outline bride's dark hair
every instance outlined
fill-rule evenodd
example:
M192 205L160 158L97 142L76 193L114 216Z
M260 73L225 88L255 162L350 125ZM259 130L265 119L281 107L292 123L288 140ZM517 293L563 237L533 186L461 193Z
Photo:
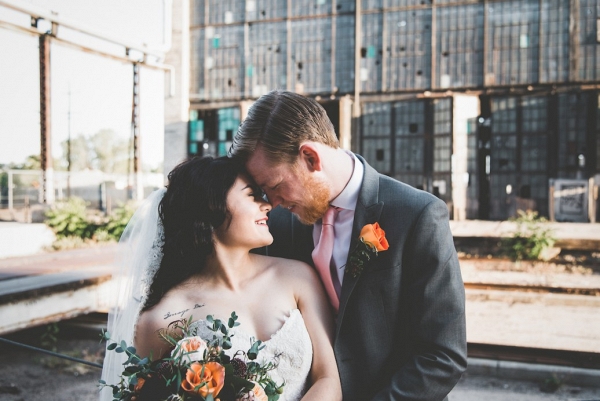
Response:
M194 157L183 162L174 168L168 175L169 183L163 198L159 205L159 216L164 228L163 258L153 279L143 311L150 309L157 304L168 291L196 273L202 268L208 255L213 252L212 231L224 223L229 215L226 205L227 194L240 174L244 173L244 168L239 162L231 158Z

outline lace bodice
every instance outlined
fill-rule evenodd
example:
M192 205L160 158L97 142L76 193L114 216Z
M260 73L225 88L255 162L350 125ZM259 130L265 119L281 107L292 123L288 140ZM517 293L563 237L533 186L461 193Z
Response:
M293 309L285 319L281 328L268 340L264 342L265 348L258 353L258 362L271 361L277 356L278 364L277 368L270 372L271 378L278 384L285 382L283 394L278 400L283 401L299 401L308 389L310 368L312 361L312 344L302 316L298 309ZM243 331L243 324L230 330L234 334L231 338L232 346L226 353L231 356L238 350L247 351L250 347L253 336ZM203 338L211 338L214 333L207 326L207 321L200 320L193 323L197 326L197 334Z

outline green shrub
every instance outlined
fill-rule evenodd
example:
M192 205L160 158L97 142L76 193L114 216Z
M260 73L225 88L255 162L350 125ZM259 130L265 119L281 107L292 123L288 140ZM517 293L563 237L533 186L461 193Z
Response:
M545 250L554 246L556 239L553 235L552 230L544 225L548 220L543 217L539 217L536 211L518 211L519 217L510 220L517 223L517 229L510 238L503 239L502 244L504 249L508 256L515 260L531 260L542 259L540 257Z
M59 201L53 207L46 211L46 218L45 222L55 233L58 239L66 237L70 237L91 238L98 226L89 220L87 216L86 203L82 198L73 197L65 201Z
M58 202L46 212L46 218L45 222L55 233L57 238L51 248L55 250L62 250L78 248L100 242L118 241L135 210L136 203L131 201L115 209L109 217L87 210L85 201L81 198L73 197L68 200Z
M49 250L53 250L58 251L74 249L85 247L89 245L90 240L84 240L83 238L75 236L65 236L56 239L48 249Z
M115 209L109 217L107 223L101 229L106 232L106 236L107 240L113 240L118 241L120 238L127 224L133 215L136 209L135 202L131 201Z

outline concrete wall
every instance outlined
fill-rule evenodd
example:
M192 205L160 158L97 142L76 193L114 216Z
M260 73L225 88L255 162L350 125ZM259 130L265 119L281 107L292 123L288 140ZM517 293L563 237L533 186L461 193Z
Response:
M44 224L30 224L11 222L0 222L0 259L4 258L29 255L37 253L42 251L44 247L51 245L55 238L54 233Z

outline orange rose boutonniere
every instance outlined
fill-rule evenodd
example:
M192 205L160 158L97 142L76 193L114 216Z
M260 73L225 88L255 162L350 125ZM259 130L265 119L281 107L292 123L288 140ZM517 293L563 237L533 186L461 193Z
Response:
M362 272L365 264L373 258L378 256L378 252L384 251L388 249L389 245L385 236L385 232L377 223L365 225L361 231L359 241L349 257L349 267L345 270L355 278L359 276Z

